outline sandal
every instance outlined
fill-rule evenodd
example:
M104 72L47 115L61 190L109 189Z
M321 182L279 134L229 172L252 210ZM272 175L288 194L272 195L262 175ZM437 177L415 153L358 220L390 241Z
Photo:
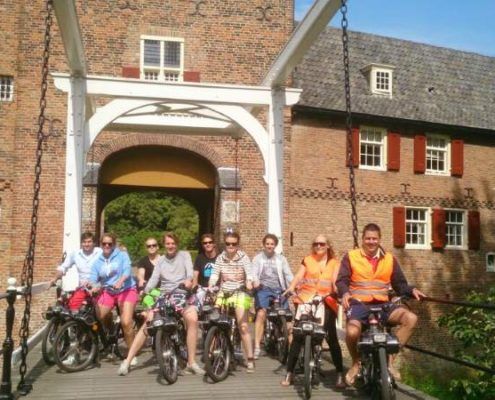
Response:
M280 385L284 387L289 387L287 386L293 385L294 381L294 377L292 373L287 373L286 378L285 376L284 380L280 381Z
M359 372L359 364L355 364L350 368L345 376L345 381L346 385L351 386L353 386L355 382L357 376Z

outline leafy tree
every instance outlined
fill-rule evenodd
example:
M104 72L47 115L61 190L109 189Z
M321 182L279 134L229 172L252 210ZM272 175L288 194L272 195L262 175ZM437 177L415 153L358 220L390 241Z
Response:
M495 311L475 308L458 307L452 312L443 316L439 320L439 325L447 327L448 331L460 342L461 348L456 351L456 357L493 370L495 369ZM463 379L452 380L450 384L450 390L458 399L495 400L495 377L491 374L480 371L474 371ZM466 296L466 301L481 304L495 304L495 286L486 293L472 292Z
M199 225L198 215L194 207L182 198L167 195L160 192L134 192L122 196L109 203L105 209L105 229L116 234L120 241L126 246L130 256L133 262L147 253L143 245L146 238L150 236L156 237L159 242L164 231L174 231L181 239L180 248L191 249L195 248Z

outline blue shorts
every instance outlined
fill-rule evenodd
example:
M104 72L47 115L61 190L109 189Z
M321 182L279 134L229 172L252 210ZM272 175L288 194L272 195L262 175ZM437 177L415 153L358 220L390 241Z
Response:
M346 313L347 321L352 320L357 320L365 327L369 326L368 318L370 313L370 306L383 304L387 303L365 303L352 299L350 301L350 307ZM402 305L395 304L388 307L388 309L380 312L379 316L382 322L386 324L392 312Z
M255 305L256 309L268 309L270 306L270 300L274 299L283 292L282 289L272 289L268 287L262 287L256 291L255 296ZM281 299L281 307L285 309L289 309L287 298L283 297Z

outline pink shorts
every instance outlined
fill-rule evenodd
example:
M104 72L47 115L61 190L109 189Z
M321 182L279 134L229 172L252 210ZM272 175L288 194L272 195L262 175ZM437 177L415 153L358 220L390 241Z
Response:
M118 304L126 302L130 302L136 304L138 300L139 296L137 291L134 287L123 291L117 294L112 294L106 291L101 294L98 299L98 304L110 308L112 308Z

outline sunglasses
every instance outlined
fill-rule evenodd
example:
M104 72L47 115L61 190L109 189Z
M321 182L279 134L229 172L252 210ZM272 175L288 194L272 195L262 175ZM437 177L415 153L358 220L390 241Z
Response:
M145 246L148 248L154 248L158 247L158 244L154 243L156 244L149 244Z
M315 242L311 245L314 247L323 247L327 246L327 243L325 242Z
M238 242L227 242L226 241L225 246L230 247L234 247L238 245Z
M211 241L205 241L201 243L204 245L212 244L215 242Z
M113 246L113 242L102 242L101 244L103 247L108 246Z

